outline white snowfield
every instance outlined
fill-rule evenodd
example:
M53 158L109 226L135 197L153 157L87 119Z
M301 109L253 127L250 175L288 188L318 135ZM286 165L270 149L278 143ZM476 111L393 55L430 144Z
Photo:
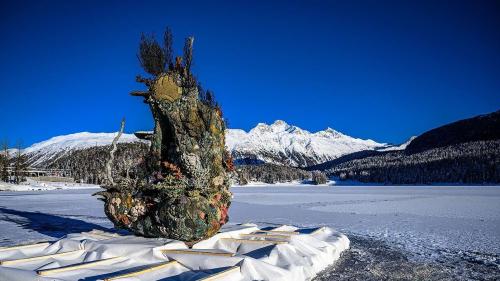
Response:
M412 136L405 142L399 145L385 147L385 148L378 149L378 151L394 151L407 149L405 148L418 136Z
M36 161L31 165L36 167L36 165L59 156L61 152L66 152L83 149L96 146L103 146L110 145L117 133L99 133L81 132L72 134L53 137L48 140L36 143L25 149L22 150L23 154L26 154L36 158ZM124 143L139 142L140 140L132 134L122 134L118 142L119 143Z
M327 227L312 229L299 229L288 225L268 230L260 230L255 224L227 225L217 234L211 238L197 243L190 250L183 242L161 238L144 238L131 235L124 236L96 230L75 234L69 234L64 238L52 243L42 243L10 248L0 248L0 280L19 281L37 280L42 281L101 280L176 280L273 280L293 281L298 280L310 280L317 273L339 259L341 252L349 248L349 240L346 236Z
M255 223L262 227L273 227L285 224L304 228L331 227L355 239L381 240L392 246L399 247L411 254L409 258L438 264L445 260L453 263L457 259L471 260L480 264L497 264L500 253L500 188L496 186L353 186L261 185L230 188L234 195L229 214L231 223ZM7 247L12 245L59 239L70 233L79 233L97 229L112 231L113 225L104 213L103 202L90 195L97 190L87 189L68 189L50 191L0 192L0 246ZM278 254L274 254L268 258L275 258ZM11 281L4 279L0 276L0 281ZM82 278L87 281L96 279ZM366 260L370 264L370 256Z
M91 184L87 184L66 182L51 182L37 181L29 179L25 182L20 183L22 184L17 184L7 183L0 181L0 191L44 191L48 190L69 189L99 189L101 186Z

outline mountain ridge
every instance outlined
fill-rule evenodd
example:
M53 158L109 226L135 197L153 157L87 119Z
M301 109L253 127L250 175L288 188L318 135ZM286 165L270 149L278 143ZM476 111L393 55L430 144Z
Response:
M282 120L276 120L273 124L259 123L248 132L241 129L226 129L226 144L237 164L258 163L268 163L304 167L335 159L344 155L363 150L389 149L398 147L383 143L379 143L369 139L365 140L348 136L331 128L315 132L311 132L287 123ZM102 133L80 132L66 135L56 136L44 141L38 142L22 150L30 159L29 163L34 166L46 166L60 157L72 151L98 146L110 145L116 133ZM118 143L144 142L132 134L124 133Z
M366 151L353 153L309 168L307 169L319 169L331 176L364 182L370 182L400 184L460 183L469 183L480 184L500 182L500 110L491 113L480 115L446 124L430 130L414 138L409 142L404 150L383 149L379 151Z
M226 134L226 145L239 164L271 163L288 165L296 167L304 167L320 163L337 158L343 155L363 150L371 150L389 147L387 143L378 143L370 139L365 140L348 136L331 128L316 132L310 132L293 125L288 124L282 120L276 120L273 124L259 123L253 128L247 132L240 129L229 129Z

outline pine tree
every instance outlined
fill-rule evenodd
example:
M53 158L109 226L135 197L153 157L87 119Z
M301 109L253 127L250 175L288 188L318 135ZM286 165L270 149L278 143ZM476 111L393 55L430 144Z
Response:
M10 158L8 148L8 142L9 141L5 140L2 145L1 164L1 169L0 180L7 182L9 181L9 175L8 170L10 163Z
M23 181L25 180L25 170L26 170L28 166L27 162L27 158L26 156L22 154L21 145L20 141L17 145L15 156L13 160L14 176L14 180L16 184L18 184Z
M318 171L314 171L313 173L312 171L312 179L313 183L317 185L320 184L325 184L327 181L328 180L326 176L323 172Z

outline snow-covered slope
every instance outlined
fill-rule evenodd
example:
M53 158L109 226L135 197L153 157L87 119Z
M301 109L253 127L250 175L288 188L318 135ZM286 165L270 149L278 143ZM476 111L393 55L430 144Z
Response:
M313 133L288 124L281 120L277 120L271 125L260 123L254 128L247 132L237 129L232 129L227 131L226 143L234 158L241 163L261 162L282 164L303 167L320 163L337 158L343 155L363 150L370 150L389 147L385 144L378 143L372 140L365 140L351 137L329 128L325 130Z
M96 133L83 132L54 137L48 140L33 144L33 145L23 150L23 153L29 157L31 165L35 166L42 163L46 163L49 161L54 160L68 152L75 150L79 150L96 146L103 146L110 145L117 133ZM123 134L118 142L123 143L141 141L132 134Z
M313 133L288 124L280 119L269 125L260 123L248 132L240 129L228 129L226 133L226 144L236 161L240 163L257 163L262 162L304 167L334 159L343 155L363 150L386 149L390 147L386 144L378 143L372 140L365 140L351 137L329 128L325 130ZM53 161L71 151L97 146L103 146L110 145L116 133L95 133L84 132L54 137L48 140L36 143L22 151L30 158L31 165L45 165ZM127 143L141 141L132 134L123 134L119 141L121 143Z
M405 142L399 145L390 146L383 148L377 150L381 151L394 151L407 149L405 148L418 136L412 136Z

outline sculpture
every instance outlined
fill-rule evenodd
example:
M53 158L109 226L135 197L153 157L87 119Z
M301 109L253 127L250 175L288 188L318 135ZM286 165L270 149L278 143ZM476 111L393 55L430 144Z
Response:
M135 133L139 138L148 139L151 143L149 155L143 163L145 174L135 181L117 180L115 184L103 186L107 190L97 193L105 203L105 213L116 227L129 230L138 235L148 237L166 237L191 243L213 236L228 219L228 209L230 205L229 178L228 174L233 168L231 158L225 147L225 124L220 107L214 101L211 93L202 91L190 69L192 59L193 37L187 38L184 50L184 64L179 56L174 66L171 54L171 33L168 28L165 34L165 45L162 49L154 38L142 37L139 56L142 65L147 72L151 74L151 78L137 77L137 81L147 86L147 91L133 91L131 95L143 97L152 112L154 123L154 133Z

